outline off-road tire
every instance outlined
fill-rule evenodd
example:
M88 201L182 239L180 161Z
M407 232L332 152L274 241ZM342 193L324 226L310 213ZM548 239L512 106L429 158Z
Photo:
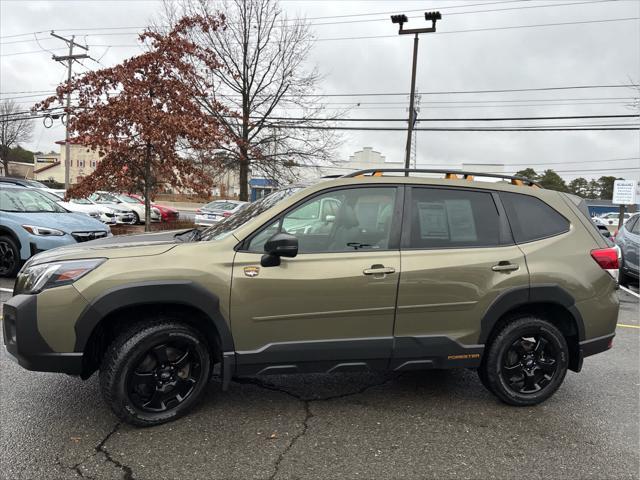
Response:
M489 345L482 367L484 371L480 376L486 379L489 390L505 403L515 406L528 406L540 404L554 394L562 383L567 371L569 359L569 353L566 340L558 328L546 320L532 316L522 316L506 324ZM525 338L532 338L534 335L545 340L549 350L554 352L555 369L550 379L544 379L546 383L539 391L522 393L513 388L504 377L509 375L505 361L506 355L513 355L513 345ZM548 368L550 357L544 357L544 365ZM540 370L537 375L544 374L544 370ZM517 366L523 362L516 362ZM527 352L531 354L536 352Z
M485 369L483 364L477 369L477 373L480 380L482 384L489 392L493 393L490 385L487 378L486 373L486 367Z
M193 409L204 394L211 375L212 362L209 348L203 336L196 330L174 318L166 318L138 322L119 335L109 346L103 358L100 369L100 387L104 399L118 418L124 422L137 426L147 427L157 425L178 419ZM140 361L155 346L175 341L184 342L192 345L195 354L199 356L199 379L187 397L174 407L160 412L149 412L136 405L129 392L128 380Z
M15 277L21 266L20 251L14 239L7 235L0 235L0 254L4 256L0 261L0 277Z

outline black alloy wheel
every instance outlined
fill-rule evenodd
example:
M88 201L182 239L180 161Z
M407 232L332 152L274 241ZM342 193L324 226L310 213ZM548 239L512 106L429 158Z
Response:
M180 321L177 316L157 314L132 324L111 342L102 360L100 368L100 386L105 401L122 421L138 426L153 426L177 419L191 411L206 392L213 364L213 357L208 343L200 331Z
M145 412L162 412L176 407L183 402L192 394L197 383L202 380L202 360L197 351L185 339L156 345L142 356L134 369L129 375L127 383L127 391L133 404Z
M516 406L526 406L537 405L552 396L562 384L568 368L569 354L567 340L557 327L546 319L525 315L508 320L486 348L485 355L478 372L485 387L505 403Z
M557 369L558 364L556 351L543 332L538 332L535 336L517 338L504 353L501 374L506 385L515 392L521 394L532 394L540 391L552 381Z
M15 275L19 269L20 264L19 253L14 241L10 237L4 236L0 236L0 277L11 277Z

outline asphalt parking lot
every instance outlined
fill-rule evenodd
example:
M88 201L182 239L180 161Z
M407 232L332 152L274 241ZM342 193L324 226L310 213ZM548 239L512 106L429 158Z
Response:
M29 372L11 362L3 347L0 356L0 477L8 479L56 479L79 478L105 479L250 478L543 478L639 478L640 464L640 329L638 299L621 291L621 312L613 350L587 359L581 374L569 373L562 388L547 402L535 408L514 408L503 405L483 389L474 371L460 370L399 374L280 376L240 379L224 394L213 381L208 396L195 412L176 423L140 430L117 422L100 398L96 375L86 382L63 375ZM6 301L11 294L0 290L0 300ZM11 288L11 282L3 280L0 288Z

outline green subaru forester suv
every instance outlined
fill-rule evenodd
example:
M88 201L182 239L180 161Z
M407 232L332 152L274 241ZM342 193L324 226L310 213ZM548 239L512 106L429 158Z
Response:
M18 275L13 296L4 306L4 342L9 353L26 369L73 374L86 379L99 369L102 393L115 414L124 421L141 426L160 424L186 414L202 396L215 367L224 390L235 376L316 372L403 371L465 367L476 369L483 384L503 402L518 406L535 405L550 397L560 386L568 369L580 372L584 358L611 348L618 312L616 273L619 258L590 220L581 198L540 188L531 180L503 176L500 181L478 181L463 172L386 170L360 172L306 186L292 186L275 192L208 229L116 237L40 253L27 262Z

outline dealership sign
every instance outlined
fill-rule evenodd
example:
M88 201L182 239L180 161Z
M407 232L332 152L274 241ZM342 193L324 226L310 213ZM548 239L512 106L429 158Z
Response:
M635 180L615 180L614 185L613 197L612 201L614 204L629 205L637 203L638 196L637 193L638 185Z

